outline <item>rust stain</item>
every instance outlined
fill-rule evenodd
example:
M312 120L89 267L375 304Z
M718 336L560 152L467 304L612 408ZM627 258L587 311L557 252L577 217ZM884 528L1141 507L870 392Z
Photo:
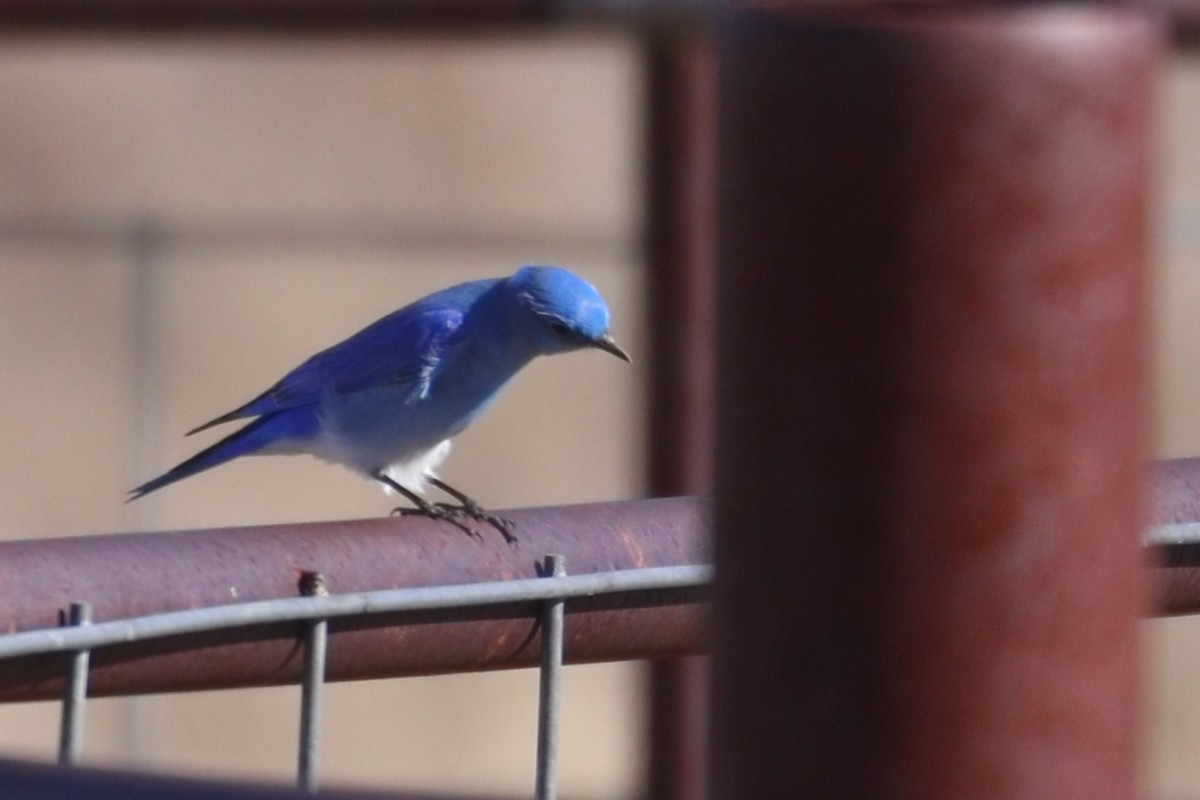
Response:
M484 653L485 660L492 660L503 650L509 638L507 631L501 633L493 639L489 643Z
M645 557L641 546L637 539L627 530L620 531L620 537L632 557L634 565L639 568L645 566Z

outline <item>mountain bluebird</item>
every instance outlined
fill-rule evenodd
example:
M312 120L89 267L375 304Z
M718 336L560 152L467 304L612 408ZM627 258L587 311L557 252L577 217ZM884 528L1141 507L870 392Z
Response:
M534 357L596 347L629 362L629 357L609 335L609 311L599 293L589 284L561 267L526 266L507 278L469 281L429 295L386 316L342 342L311 357L255 399L192 430L188 435L234 420L254 418L252 422L165 473L131 490L131 500L243 455L309 454L350 468L412 501L416 509L397 509L397 513L416 513L451 522L472 536L480 536L463 518L489 523L513 543L512 523L485 511L476 501L437 478L435 470L449 453L452 438L474 421L495 399L512 377ZM458 505L430 502L421 497L429 484L457 499Z

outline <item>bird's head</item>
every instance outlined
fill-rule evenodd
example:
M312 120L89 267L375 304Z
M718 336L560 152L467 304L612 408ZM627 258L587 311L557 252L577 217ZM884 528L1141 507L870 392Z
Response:
M609 311L603 299L593 286L565 269L551 266L525 266L507 280L519 304L530 314L539 347L545 353L563 352L590 347L604 350L629 363L630 357L609 335Z

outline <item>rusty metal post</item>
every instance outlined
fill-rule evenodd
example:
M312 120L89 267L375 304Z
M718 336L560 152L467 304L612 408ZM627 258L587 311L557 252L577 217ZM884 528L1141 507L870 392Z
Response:
M1143 276L1147 239L1147 176L1151 87L1158 44L1154 27L1132 12L1097 8L945 9L730 12L720 21L720 267L717 528L712 787L715 799L757 797L984 799L1134 796L1136 620L1144 605L1141 525L1145 418Z
M658 497L685 494L709 495L712 484L716 222L716 71L711 39L707 31L694 26L658 31L649 38L647 53L648 201L648 319L653 347L650 375L650 443L648 447L651 493ZM651 662L647 795L658 800L701 800L705 795L709 658L703 655Z

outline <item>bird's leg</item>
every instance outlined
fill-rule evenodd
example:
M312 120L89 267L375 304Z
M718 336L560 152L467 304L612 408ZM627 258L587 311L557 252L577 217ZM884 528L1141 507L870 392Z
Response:
M455 526L477 541L482 541L482 535L476 530L470 527L458 519L453 508L447 508L429 502L417 494L407 489L380 470L372 473L372 477L412 502L417 507L413 508L399 507L392 510L391 515L420 515L436 520L443 520Z
M507 543L513 545L517 543L518 539L512 531L515 526L515 522L486 511L478 502L438 478L431 475L426 475L426 479L433 485L458 500L461 505L437 504L442 509L467 516L473 519L489 524L501 533Z

